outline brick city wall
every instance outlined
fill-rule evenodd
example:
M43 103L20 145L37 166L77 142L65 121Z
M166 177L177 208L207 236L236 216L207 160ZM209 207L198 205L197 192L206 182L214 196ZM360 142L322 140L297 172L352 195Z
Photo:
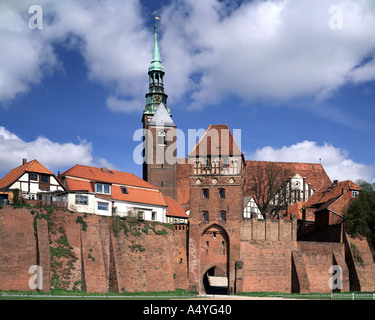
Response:
M297 248L296 242L273 242L241 241L241 266L237 268L237 279L239 279L237 290L241 292L291 292L291 274L292 276L291 263L292 251Z
M220 267L220 275L229 269L229 283L239 292L267 291L272 292L330 292L328 282L332 275L329 271L330 266L339 265L343 270L343 290L375 291L375 269L373 257L369 244L365 239L352 239L345 235L344 243L296 241L283 235L283 226L293 228L293 222L263 222L250 220L241 227L229 221L215 224L184 226L175 226L173 231L165 225L134 221L132 222L119 220L123 224L115 225L112 218L41 209L14 209L10 206L4 206L0 211L0 290L34 291L29 287L35 284L34 270L29 271L31 266L41 266L42 274L39 290L48 291L52 288L73 289L82 289L88 292L116 292L163 291L174 290L178 288L201 290L202 275L212 266ZM214 259L205 260L207 254L204 247L206 240L210 242L211 253L223 259L222 252L236 257L218 265ZM222 244L227 235L232 237L228 251L223 250ZM256 237L251 238L251 230L255 230ZM241 230L235 238L236 230ZM216 234L216 240L213 232L224 232ZM285 241L273 241L277 238Z
M366 238L353 238L346 234L344 234L344 238L346 254L345 253L346 262L349 268L350 276L350 286L353 291L358 291L371 292L375 291L375 266L374 261L375 257L372 252L370 244Z
M29 268L37 264L37 243L34 231L34 218L29 210L14 210L13 208L5 206L0 211L0 290L7 290L30 291L29 281L32 276L29 272Z
M267 292L291 292L292 288L292 252L297 249L297 222L295 219L289 220L265 218L261 221L254 217L251 219L244 219L241 226L241 259L237 264L236 268L237 291L242 292L256 292L260 291Z
M40 265L43 271L43 291L47 291L51 288L71 289L81 289L87 292L102 292L115 291L119 292L166 291L178 289L188 289L186 240L186 226L177 230L172 230L167 226L138 221L126 222L120 220L121 225L114 229L112 218L89 215L80 215L59 211L48 211L44 209L14 209L10 207L3 207L0 211L0 290L32 291L29 286L29 281L33 274L29 274L29 266Z
M332 270L330 270L331 267L337 265L342 268L342 292L349 291L349 272L345 262L345 249L343 243L313 242L302 241L298 243L298 248L299 260L295 252L293 256L293 263L295 264L297 271L297 277L300 279L305 279L305 282L301 292L328 293L332 291L329 282L334 274Z

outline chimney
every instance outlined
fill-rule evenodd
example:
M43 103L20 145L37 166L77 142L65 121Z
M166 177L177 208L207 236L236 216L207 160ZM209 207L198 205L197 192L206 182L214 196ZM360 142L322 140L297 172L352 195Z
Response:
M25 157L22 161L22 165L25 165L27 163L27 159Z
M334 180L333 185L336 186L337 185L339 181L338 180Z

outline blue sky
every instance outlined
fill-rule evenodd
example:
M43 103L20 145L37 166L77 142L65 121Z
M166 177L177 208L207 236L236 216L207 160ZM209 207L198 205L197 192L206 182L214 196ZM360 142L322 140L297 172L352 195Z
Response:
M49 1L5 1L0 3L0 124L0 177L21 163L22 158L37 159L54 172L66 170L77 163L98 166L104 166L141 175L141 167L133 162L133 150L140 142L132 140L134 132L141 127L141 118L148 86L147 70L151 61L153 44L153 12L159 16L159 43L165 71L165 88L174 121L181 130L206 128L211 124L227 124L229 129L242 129L241 147L247 159L322 163L331 179L362 179L375 182L374 138L375 100L375 40L372 29L375 24L375 6L371 0L311 1L221 1L215 0L145 1ZM43 10L43 29L30 30L28 8L37 3Z

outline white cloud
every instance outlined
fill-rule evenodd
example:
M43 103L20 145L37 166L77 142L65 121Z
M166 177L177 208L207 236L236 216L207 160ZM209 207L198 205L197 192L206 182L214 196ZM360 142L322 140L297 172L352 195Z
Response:
M330 15L328 10L332 4L325 0L277 1L258 1L246 2L227 15L223 14L226 2L185 0L176 2L173 6L165 9L162 21L165 31L162 43L166 53L166 70L174 70L168 76L167 84L172 96L190 88L194 106L201 107L208 103L219 101L227 95L235 94L245 101L251 101L257 99L276 101L285 100L306 96L322 99L328 96L348 81L363 81L374 80L370 65L355 69L366 56L375 53L375 39L372 34L372 28L375 23L375 11L371 6L372 0L353 1L349 0L338 1L343 10L344 28L340 30L332 30L329 26ZM202 76L193 82L193 86L189 86L189 81L197 72Z
M341 0L336 3L342 7L344 26L342 30L330 30L329 25L329 7L333 4L323 0L277 0L244 2L237 7L229 1L209 0L180 0L171 2L163 7L160 13L160 44L163 63L166 68L165 86L170 98L170 104L181 105L189 97L192 107L201 108L207 104L218 103L227 96L236 95L246 102L258 99L275 101L286 100L304 96L324 98L348 82L359 83L374 80L374 63L360 64L366 58L375 54L375 39L372 34L375 23L375 12L373 0ZM81 53L85 60L89 79L109 88L108 107L117 111L139 111L131 102L139 102L147 90L147 68L151 58L153 35L152 25L146 25L144 9L138 0L116 1L69 0L63 1L41 0L37 2L43 9L44 17L43 30L29 30L28 25L28 7L35 3L29 0L1 2L0 19L0 37L3 44L0 53L0 102L9 104L20 94L24 94L34 85L42 82L46 74L64 65L54 48L56 43L67 45Z
M31 160L36 159L50 170L53 171L71 167L77 164L99 166L103 166L104 165L111 168L115 168L105 159L94 159L92 155L92 143L79 139L79 144L69 143L60 143L54 142L42 136L33 141L25 141L21 139L16 135L0 125L0 171L5 173L21 165L23 159Z
M73 0L60 1L44 0L38 1L38 5L43 9L43 30L31 30L27 24L31 15L27 15L28 9L34 2L26 0L19 1L8 1L0 4L0 39L3 44L0 53L0 103L8 105L20 94L24 94L33 86L41 83L46 75L62 67L64 62L54 49L56 44L64 45L70 49L78 50L82 55L86 63L88 79L107 87L113 97L129 96L131 101L136 97L142 97L147 89L147 67L151 59L152 49L153 29L151 25L147 30L143 25L142 11L138 0L116 1L94 1L82 0L78 2Z
M354 181L358 179L363 179L370 182L375 181L375 167L359 163L356 162L349 158L349 154L347 151L327 143L320 145L312 141L303 141L290 146L284 146L280 148L275 148L268 146L257 150L253 153L248 154L247 158L252 160L267 161L294 162L317 163L321 162L324 168L331 180L350 180Z

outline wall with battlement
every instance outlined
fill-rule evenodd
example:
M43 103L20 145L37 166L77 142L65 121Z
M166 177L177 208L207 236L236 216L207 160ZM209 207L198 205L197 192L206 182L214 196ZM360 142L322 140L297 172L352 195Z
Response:
M297 240L297 220L269 219L259 220L255 218L250 219L244 219L241 228L241 241L275 241L288 242Z

